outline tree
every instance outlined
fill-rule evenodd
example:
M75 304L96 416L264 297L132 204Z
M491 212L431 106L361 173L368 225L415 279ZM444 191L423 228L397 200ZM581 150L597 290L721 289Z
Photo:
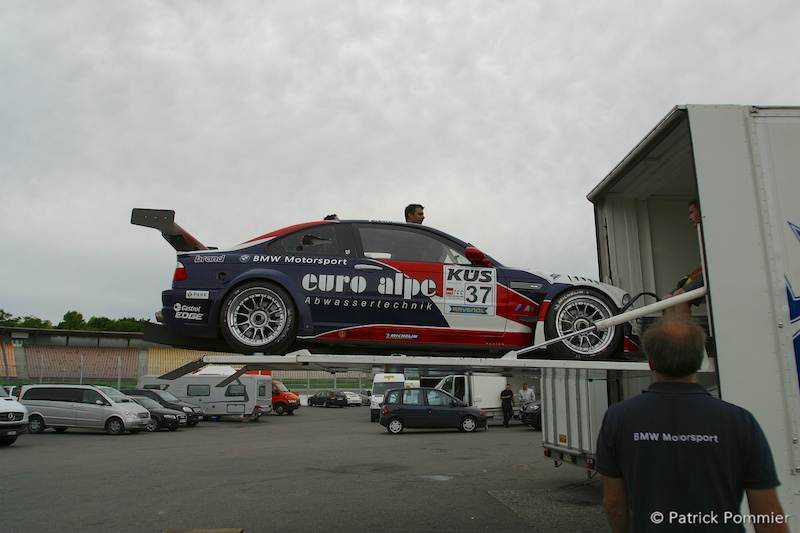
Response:
M0 326L19 326L19 318L15 318L12 314L7 312L3 309L0 309Z
M57 328L59 329L80 330L85 329L85 322L83 316L80 312L76 311L68 311L63 317L62 322L58 324Z
M52 323L48 320L43 320L33 316L27 316L20 319L18 325L21 327L29 328L48 329L53 327Z

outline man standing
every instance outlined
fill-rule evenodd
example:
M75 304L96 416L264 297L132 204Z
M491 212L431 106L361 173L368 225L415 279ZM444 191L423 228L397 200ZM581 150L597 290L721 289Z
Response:
M704 286L704 279L702 267L698 266L696 269L679 280L676 285L676 289L664 295L663 299L667 299ZM694 199L689 203L688 210L688 221L696 227L700 227L701 217L699 203L699 199ZM690 302L681 303L667 309L664 313L681 313L691 315L691 305L700 305L705 299L701 297Z
M642 531L744 531L740 510L742 495L746 492L751 515L762 515L767 518L755 524L756 531L789 531L775 488L780 484L767 440L755 418L747 410L712 397L695 378L704 358L705 332L688 315L666 315L652 324L645 333L643 343L655 381L644 393L609 407L602 424L597 445L596 469L603 477L604 504L608 521L613 532Z
M514 395L510 384L507 384L504 390L500 393L500 398L502 402L503 420L504 426L508 427L509 421L513 416Z
M419 204L409 204L405 209L405 221L408 223L422 224L425 218L424 213L424 207Z
M519 392L519 399L522 406L535 401L535 393L532 389L528 388L527 383L523 383L522 388Z

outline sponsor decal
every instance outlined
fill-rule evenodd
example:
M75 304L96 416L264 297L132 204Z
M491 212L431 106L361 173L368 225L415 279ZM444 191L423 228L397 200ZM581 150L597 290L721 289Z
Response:
M345 293L362 294L368 290L368 283L366 278L362 276L353 276L341 274L314 274L310 273L303 276L301 283L303 289L310 292ZM402 296L404 300L409 300L416 296L431 297L436 296L437 286L433 279L417 280L398 272L393 276L379 278L376 289L379 295Z
M255 263L290 264L317 265L318 266L348 266L348 259L342 258L318 257L295 256L283 255L256 255L251 258L248 257L248 261ZM243 260L241 262L247 262Z
M207 300L211 297L209 291L191 290L187 290L185 295L186 299L194 299Z
M386 339L399 340L419 340L419 334L404 333L386 333Z
M304 301L305 305L342 307L347 308L370 309L380 309L410 311L437 311L436 306L431 302L398 301L386 300L365 300L331 297L315 297L307 296ZM351 331L350 336L354 335Z
M450 306L449 312L451 313L468 314L487 315L488 313L486 308L480 307L458 306Z
M225 259L225 255L196 255L194 258L194 263L224 263Z
M497 284L497 269L491 268L470 267L458 265L445 265L444 270L444 301L446 313L480 316L494 316L496 312Z
M199 321L203 319L204 315L200 306L193 306L176 303L173 307L175 314L175 318L179 319Z

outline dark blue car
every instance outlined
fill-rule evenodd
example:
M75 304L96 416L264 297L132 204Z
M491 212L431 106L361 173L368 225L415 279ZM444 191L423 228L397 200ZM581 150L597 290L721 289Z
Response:
M469 406L464 402L441 390L434 388L406 388L404 389L394 389L387 391L381 411L380 422L391 434L399 434L406 428L456 428L463 432L472 432L479 428L485 428L487 424L487 417L485 412L477 408Z

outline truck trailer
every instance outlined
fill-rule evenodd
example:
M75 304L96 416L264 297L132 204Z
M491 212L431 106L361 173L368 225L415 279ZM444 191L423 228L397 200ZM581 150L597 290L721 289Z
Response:
M673 108L587 196L594 205L600 279L652 302L675 287L675 282L700 264L704 269L706 296L691 312L709 331L708 362L699 378L715 396L753 412L769 440L781 482L779 496L792 521L791 530L800 529L800 389L798 382L800 338L800 107L764 107L733 105L687 105ZM645 363L598 362L592 365L543 369L544 449L557 462L573 462L593 471L596 439L607 406L639 393L649 385L651 376ZM687 220L687 205L697 198L702 216L698 232ZM660 312L640 317L643 330Z

